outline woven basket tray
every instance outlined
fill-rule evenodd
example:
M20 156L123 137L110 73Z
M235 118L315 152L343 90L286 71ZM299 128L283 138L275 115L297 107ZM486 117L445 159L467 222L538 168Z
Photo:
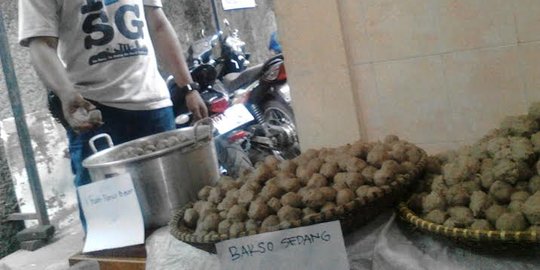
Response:
M280 229L286 229L337 220L341 221L341 226L344 233L349 233L373 219L384 210L392 207L397 202L405 198L416 178L420 176L424 169L427 156L423 152L423 157L411 174L402 175L379 194L371 197L359 197L345 205L336 207L330 211L326 211L305 217L303 219L292 222L290 227ZM189 228L185 225L183 220L184 212L194 205L189 203L175 213L170 222L170 232L174 237L195 247L206 251L215 253L215 244L232 238L227 234L217 235L208 235L202 236L194 234L194 230ZM242 232L238 237L241 237L258 234L256 231Z
M398 207L399 217L412 228L417 229L430 235L449 240L460 246L480 251L490 252L491 251L500 251L518 249L531 248L536 249L540 248L540 234L535 231L507 231L479 230L456 228L451 228L430 222L419 217L408 207L406 203L402 202Z

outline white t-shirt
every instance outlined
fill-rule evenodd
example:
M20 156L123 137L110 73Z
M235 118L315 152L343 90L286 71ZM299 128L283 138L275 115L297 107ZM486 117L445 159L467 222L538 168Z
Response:
M69 77L84 98L109 106L129 110L149 110L172 106L166 84L158 72L154 50L145 19L144 6L162 7L161 0L19 0L19 43L27 47L29 38L41 36L57 37L59 39L58 54L65 66Z

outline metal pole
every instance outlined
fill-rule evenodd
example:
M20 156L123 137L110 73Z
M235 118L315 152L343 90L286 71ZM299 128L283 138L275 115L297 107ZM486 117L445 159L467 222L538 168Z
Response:
M219 34L221 31L221 29L218 14L217 9L216 0L211 0L213 16L215 21L216 27L216 32Z
M40 181L36 165L30 137L22 104L12 58L10 53L10 49L4 22L2 10L0 10L0 58L2 65L12 109L18 134L20 144L26 168L28 179L34 202L38 219L41 225L50 225Z

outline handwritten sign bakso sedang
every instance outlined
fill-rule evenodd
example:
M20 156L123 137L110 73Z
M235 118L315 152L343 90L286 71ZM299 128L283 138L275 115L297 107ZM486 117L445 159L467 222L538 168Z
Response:
M335 221L315 225L267 233L224 241L216 244L217 251L221 265L221 269L258 269L262 270L269 269L293 269L297 270L306 269L318 269L349 270L349 266L343 238L339 221Z

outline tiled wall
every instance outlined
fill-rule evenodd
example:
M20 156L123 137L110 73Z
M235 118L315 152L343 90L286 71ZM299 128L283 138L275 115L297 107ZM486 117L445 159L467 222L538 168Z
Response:
M376 140L391 132L421 145L431 152L452 148L471 142L496 126L505 115L525 113L528 103L540 100L540 0L440 0L433 1L417 0L320 0L312 1L298 0L311 3L310 8L288 12L310 14L317 9L316 5L334 3L338 14L351 83L351 91L355 102L363 137L369 140ZM321 32L321 28L308 28L303 31ZM284 26L281 15L278 11L279 27ZM334 109L343 108L341 104L333 103ZM332 13L332 9L326 8L326 13ZM291 46L298 44L292 40ZM304 68L292 65L299 70ZM283 1L276 1L284 5ZM317 58L321 62L326 60Z

